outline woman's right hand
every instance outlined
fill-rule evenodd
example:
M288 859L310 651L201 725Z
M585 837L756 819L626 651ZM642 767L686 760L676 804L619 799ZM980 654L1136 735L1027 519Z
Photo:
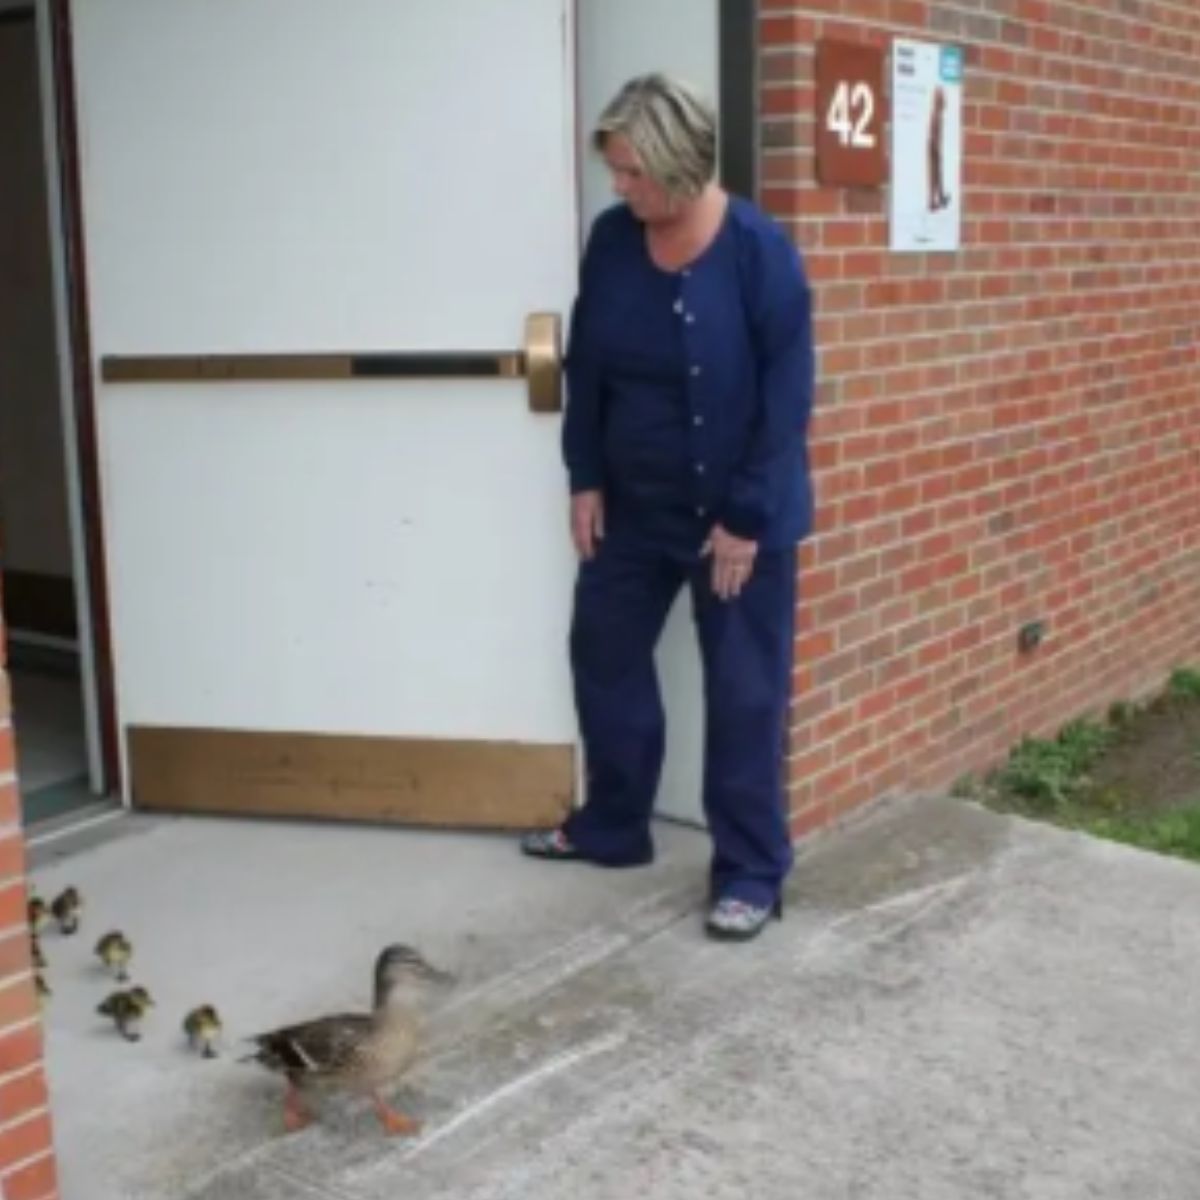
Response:
M590 490L574 494L571 498L571 532L576 551L580 558L586 560L590 559L596 554L598 541L604 537L604 504L603 495L600 490Z

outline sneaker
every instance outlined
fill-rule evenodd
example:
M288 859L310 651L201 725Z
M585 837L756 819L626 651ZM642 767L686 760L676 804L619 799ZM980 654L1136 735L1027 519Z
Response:
M734 898L724 898L717 901L710 909L706 923L707 931L712 937L723 940L747 941L757 936L771 918L782 919L782 903L778 899L773 906L762 907Z
M618 858L609 858L584 852L570 840L561 828L529 833L521 841L521 850L530 856L557 861L586 861L596 866L616 869L646 866L653 862L655 856L653 846L649 843L630 857Z
M530 856L561 861L576 860L582 857L581 853L570 841L561 829L553 829L530 833L523 838L520 844L523 852Z

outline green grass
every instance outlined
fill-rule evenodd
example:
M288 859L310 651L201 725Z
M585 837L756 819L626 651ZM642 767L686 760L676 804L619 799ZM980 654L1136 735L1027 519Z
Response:
M1168 691L1170 695L1178 699L1195 701L1200 699L1200 669L1186 668L1179 668L1172 673L1168 685Z
M1194 804L1163 813L1109 817L1093 815L1084 828L1097 836L1133 845L1143 849L1200 862L1200 800Z
M1200 862L1200 792L1194 800L1165 809L1150 797L1140 797L1097 785L1092 778L1092 771L1119 739L1139 736L1142 723L1173 707L1200 705L1200 669L1181 668L1173 672L1159 696L1142 705L1124 701L1112 705L1104 721L1080 719L1069 723L1053 738L1026 737L1012 748L1005 763L982 780L967 776L954 786L955 795L977 800L994 809L1038 819L1151 851ZM1197 765L1200 772L1200 746L1196 746Z
M1087 780L1087 772L1116 735L1113 727L1080 720L1067 725L1055 739L1024 738L1011 752L1008 761L996 774L992 782L1003 791L1024 802L1025 807L1034 812L1048 813L1063 809Z

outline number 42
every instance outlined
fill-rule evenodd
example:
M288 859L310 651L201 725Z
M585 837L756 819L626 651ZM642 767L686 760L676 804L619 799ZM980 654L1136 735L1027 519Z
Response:
M843 82L838 85L830 104L826 119L827 128L838 135L842 144L860 148L874 148L876 141L874 134L866 132L874 116L875 100L871 87L865 82L856 83L851 91L849 83Z

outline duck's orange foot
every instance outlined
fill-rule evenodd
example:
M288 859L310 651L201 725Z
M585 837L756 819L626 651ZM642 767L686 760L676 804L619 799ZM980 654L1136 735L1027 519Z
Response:
M293 1087L289 1086L284 1099L284 1124L287 1132L297 1132L311 1124L313 1117L304 1105L297 1090Z
M387 1134L393 1136L412 1136L418 1134L422 1128L421 1123L413 1118L390 1107L376 1094L373 1098L376 1113L382 1127Z

